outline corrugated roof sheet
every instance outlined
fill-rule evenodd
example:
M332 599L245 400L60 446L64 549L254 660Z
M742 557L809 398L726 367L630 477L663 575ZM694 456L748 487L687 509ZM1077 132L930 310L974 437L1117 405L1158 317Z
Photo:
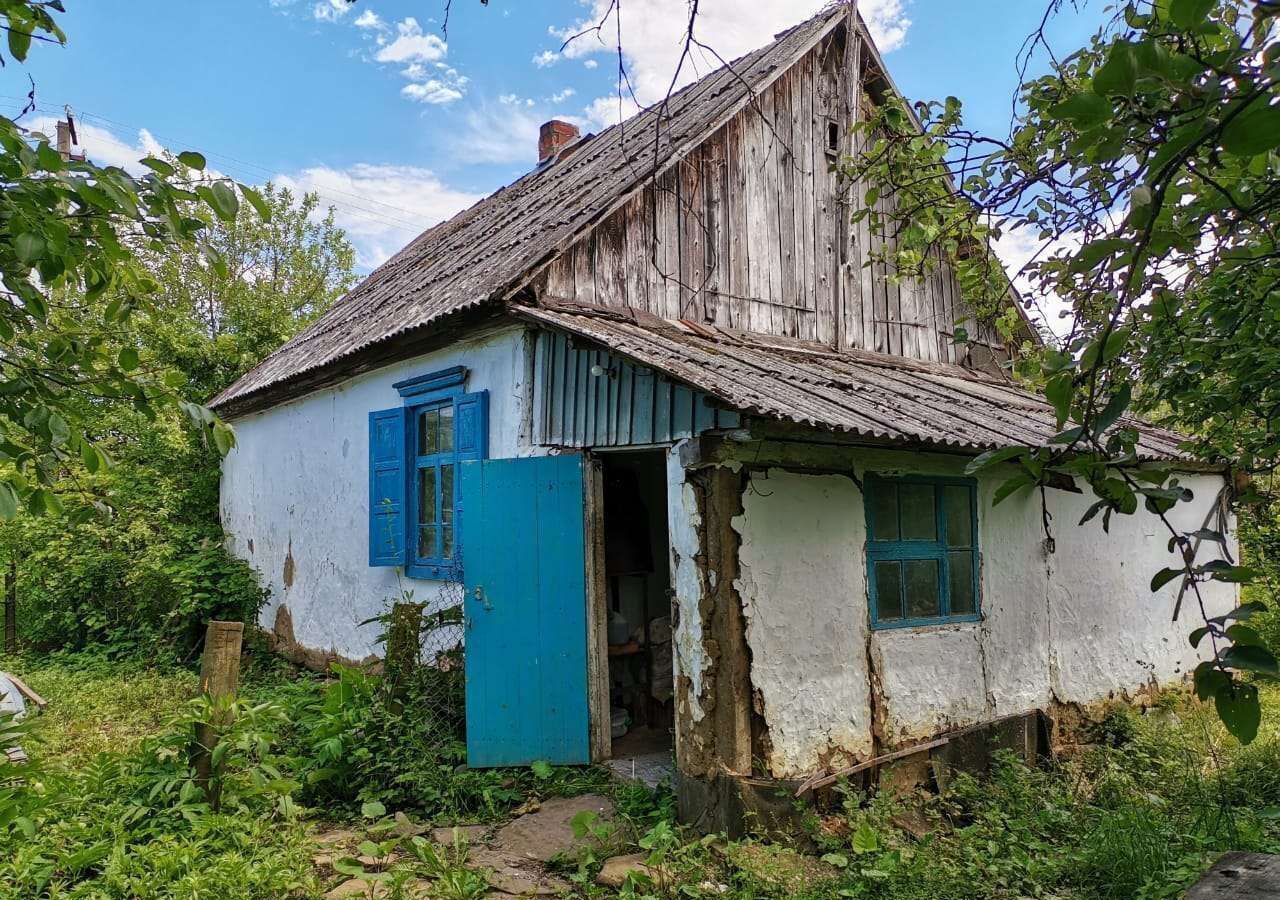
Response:
M212 401L215 408L306 372L322 368L367 347L507 293L528 272L603 215L659 168L675 161L685 146L712 132L769 79L786 68L839 22L848 8L840 3L781 35L773 43L711 73L673 95L661 111L653 108L576 145L571 155L532 172L451 219L428 230L377 269L331 309Z
M659 319L640 312L545 306L512 308L517 316L600 344L615 353L661 371L745 413L889 441L977 451L1010 446L1043 446L1058 431L1054 411L1044 398L1008 382L956 366L857 351L837 352L826 346ZM1175 432L1132 419L1121 420L1139 429L1139 454L1145 460L1190 458L1178 449L1184 438Z

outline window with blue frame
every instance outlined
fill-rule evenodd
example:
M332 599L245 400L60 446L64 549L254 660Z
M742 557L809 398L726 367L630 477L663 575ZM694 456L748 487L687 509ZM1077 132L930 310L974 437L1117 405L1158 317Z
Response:
M460 577L461 551L458 536L464 506L457 469L463 461L487 456L487 391L465 393L466 368L456 367L403 381L394 385L404 399L404 406L370 413L370 508L369 553L371 566L403 566L410 577L448 579Z
M976 483L968 479L916 476L891 478L869 475L864 481L868 532L867 561L872 627L883 628L978 620L980 616Z

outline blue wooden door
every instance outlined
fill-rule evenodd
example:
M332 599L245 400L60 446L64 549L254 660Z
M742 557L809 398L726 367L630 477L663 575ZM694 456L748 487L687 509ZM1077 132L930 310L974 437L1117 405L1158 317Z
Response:
M587 660L587 603L584 460L579 454L552 457L479 460L461 464L463 569L466 589L465 614L466 705L468 764L473 767L524 765L540 759L556 764L590 763Z

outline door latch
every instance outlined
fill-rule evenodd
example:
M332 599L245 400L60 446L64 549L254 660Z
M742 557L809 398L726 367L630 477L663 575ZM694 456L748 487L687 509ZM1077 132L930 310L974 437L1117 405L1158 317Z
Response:
M474 590L475 600L487 611L492 611L493 607L488 600L481 585L477 585Z

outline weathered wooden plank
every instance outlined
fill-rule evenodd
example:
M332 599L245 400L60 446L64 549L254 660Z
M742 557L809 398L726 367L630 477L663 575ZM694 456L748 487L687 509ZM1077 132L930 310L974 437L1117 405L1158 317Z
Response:
M681 247L680 251L681 303L680 318L702 320L701 307L704 299L707 243L711 236L707 221L705 193L703 189L703 151L699 147L678 168L680 183Z
M831 68L834 63L828 54L815 51L813 140L814 144L815 192L815 240L814 263L815 306L818 317L824 320L827 328L833 335L838 292L835 280L838 276L836 258L836 219L840 209L837 199L839 184L830 168L825 149L828 120L834 117L837 110L834 81Z
M742 114L730 121L726 131L726 154L728 190L726 194L727 220L730 224L729 233L729 289L732 295L730 303L730 327L746 330L749 326L749 303L747 299L750 295L748 221L746 194L746 182Z
M706 289L703 295L703 321L727 327L731 324L731 300L730 232L732 225L727 197L728 179L725 155L726 151L727 130L721 130L704 146L704 172L706 196L706 214L709 236L706 247Z
M649 293L649 232L647 216L652 207L649 192L638 194L624 209L624 264L626 299L627 305L637 308L652 311Z
M796 81L793 72L788 72L777 81L771 91L775 98L775 116L774 158L778 181L778 219L780 286L778 297L787 305L783 312L783 333L789 336L800 337L799 318L795 307L799 305L796 274L795 198L797 161L795 155L792 122L792 95Z
M766 295L770 302L770 334L785 334L785 313L779 304L786 303L782 289L781 239L779 233L781 200L780 196L779 179L783 149L777 133L777 89L776 84L762 94L762 101L764 116L762 137L765 148L762 169L764 178L765 224L767 230L763 236L767 251L767 266L768 286Z
M802 318L809 325L802 335L814 340L828 339L829 324L821 320L817 313L814 279L815 214L814 210L815 170L818 165L825 167L825 158L815 158L813 95L814 53L809 53L798 63L793 104L793 134L798 168L795 214L797 245L797 283L800 294L798 304L811 312ZM821 156L822 150L819 144L815 150Z
M610 306L624 306L627 300L624 255L624 240L623 215L614 215L601 224L594 233L594 267L597 304Z
M768 299L768 272L769 258L766 240L768 232L766 218L765 189L763 171L765 161L764 128L762 120L762 103L757 97L757 102L748 108L742 118L744 147L743 168L745 178L743 200L746 207L747 226L744 238L748 245L748 280L747 295L751 300L748 311L747 330L762 333L771 333L770 308L759 301Z
M595 236L594 233L587 235L573 246L574 290L573 298L580 302L587 303L596 303L594 263L594 244Z
M1190 888L1186 894L1186 900L1280 900L1280 855L1232 851L1221 856L1200 881Z

